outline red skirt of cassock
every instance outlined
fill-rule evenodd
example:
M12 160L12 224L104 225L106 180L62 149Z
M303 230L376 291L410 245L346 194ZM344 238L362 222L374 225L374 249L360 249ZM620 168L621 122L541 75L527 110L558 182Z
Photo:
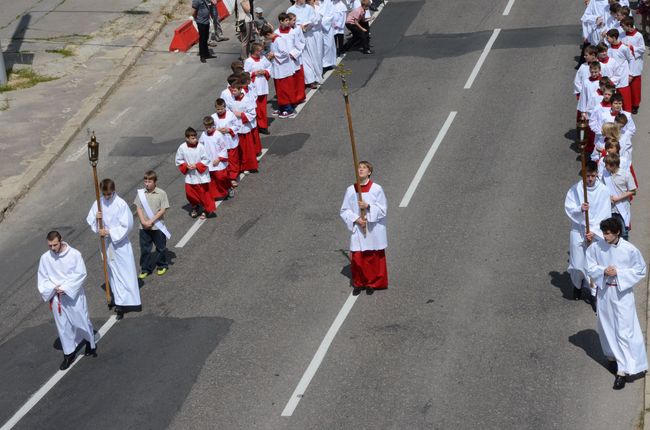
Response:
M264 129L268 128L267 107L267 95L259 95L256 100L256 118L258 127Z
M294 97L294 80L295 72L294 75L290 76L280 79L274 79L274 85L279 107L280 106L284 106L291 105Z
M375 289L384 289L388 287L387 265L386 263L385 250L372 250L368 251L351 251L351 261L352 283L353 287L369 287Z
M214 212L216 208L214 200L210 194L210 183L198 184L191 184L185 183L185 190L187 199L193 207L198 206L202 206L206 212Z
M300 69L294 73L293 78L293 96L291 104L296 105L304 102L306 97L305 88L305 84L304 69L302 65L301 65Z
M635 76L631 78L629 86L630 86L632 108L638 108L641 102L642 80L642 76Z
M258 127L255 127L251 132L253 136L254 142L255 152L256 156L261 154L262 150L261 139L259 132Z
M227 169L216 171L210 171L211 180L210 185L210 194L213 199L221 199L226 197L231 186L230 181L228 174Z
M238 176L240 172L240 165L239 146L232 149L228 149L228 166L226 170L229 180L237 180Z
M623 110L627 112L631 112L632 108L632 95L631 90L629 84L628 86L621 88L617 88L616 90L620 93L623 98Z
M239 134L239 143L240 165L240 171L251 170L258 170L258 162L256 157L255 140L252 132L243 134Z

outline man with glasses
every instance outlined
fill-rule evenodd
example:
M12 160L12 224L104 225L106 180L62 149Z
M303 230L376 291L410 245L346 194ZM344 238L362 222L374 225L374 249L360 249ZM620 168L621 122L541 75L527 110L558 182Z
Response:
M127 203L115 193L115 182L110 179L103 179L100 185L102 194L101 203L101 211L97 211L97 203L93 202L86 220L94 232L105 238L108 270L110 286L113 300L108 308L115 308L118 320L123 318L124 313L142 310L134 254L128 236L133 227L133 215ZM103 228L99 228L98 220L103 219Z
M574 300L579 300L582 295L582 288L588 288L591 292L591 298L590 302L595 312L596 291L591 286L585 270L585 253L588 246L593 242L603 238L600 226L601 221L611 217L611 206L609 192L606 186L598 180L598 168L596 163L589 160L586 164L586 175L588 204L584 202L584 192L582 179L568 190L565 200L565 212L571 221L569 259L569 265L568 269L574 288L573 296ZM589 213L589 233L586 232L585 212Z

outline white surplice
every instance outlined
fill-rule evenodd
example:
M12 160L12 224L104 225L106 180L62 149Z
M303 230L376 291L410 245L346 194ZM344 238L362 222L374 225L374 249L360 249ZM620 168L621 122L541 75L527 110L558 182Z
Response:
M109 235L105 237L106 243L107 262L110 286L116 306L140 307L141 303L135 261L132 247L127 234L133 229L133 215L127 203L114 192L110 200L106 200L102 195L101 202L102 217L105 229L109 229ZM98 225L96 217L97 211L97 204L93 201L86 220L93 232L98 233Z
M317 12L321 17L321 27L323 43L323 52L322 67L332 67L336 65L336 48L335 39L336 29L334 25L334 21L336 18L336 11L332 0L322 0L320 6L317 7Z
M648 365L645 344L636 311L633 287L646 276L646 265L639 250L630 243L620 238L617 245L611 245L604 241L600 241L591 245L586 251L587 267L587 272L598 288L598 296L597 307L599 336L604 355L609 358L616 358L619 373L633 375L648 369ZM610 265L616 267L617 276L605 276L604 271Z
M81 342L85 340L89 342L91 348L95 348L93 327L89 317L86 298L83 283L86 278L86 269L81 253L63 241L64 249L58 254L52 251L45 252L40 258L38 272L38 289L44 301L49 302L51 307L64 354L68 355L73 353ZM54 289L58 287L63 290L64 294L57 294Z
M306 30L302 32L305 42L305 48L302 54L302 59L304 68L305 84L314 83L320 83L322 79L323 59L323 42L321 32L321 18L312 6L308 5L299 5L295 4L287 9L287 13L294 13L296 16L296 27L305 26Z
M582 181L578 181L567 193L565 200L565 211L571 222L569 250L569 262L568 271L575 288L588 287L582 283L587 280L585 265L585 251L588 245L585 241L586 226L584 213L582 211L581 206L584 201ZM608 189L602 182L597 181L593 187L588 187L589 217L590 231L594 233L596 240L603 240L603 235L600 229L600 222L605 219L611 217L611 202Z
M229 149L237 148L239 141L238 135L239 131L239 125L240 121L230 110L226 110L226 112L220 116L219 114L215 113L211 115L215 123L216 129L225 128L229 128L228 132L222 134L222 136L225 140Z
M351 233L350 240L350 251L357 251L380 250L387 248L387 233L386 229L387 201L382 187L375 183L371 183L368 191L362 193L363 200L371 206L366 212L367 230L365 236L363 230L353 222L360 217L360 210L358 206L358 196L354 185L348 186L340 211L340 215Z

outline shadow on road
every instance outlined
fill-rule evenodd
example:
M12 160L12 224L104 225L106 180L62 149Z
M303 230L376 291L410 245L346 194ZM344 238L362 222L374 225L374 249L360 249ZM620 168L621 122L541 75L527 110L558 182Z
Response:
M607 368L606 363L606 359L602 352L598 335L596 331L592 329L585 329L573 335L568 338L569 342L580 348L591 358L605 368Z
M564 299L573 300L573 285L571 281L569 273L565 271L561 273L557 271L550 271L549 275L551 279L551 284L560 290Z

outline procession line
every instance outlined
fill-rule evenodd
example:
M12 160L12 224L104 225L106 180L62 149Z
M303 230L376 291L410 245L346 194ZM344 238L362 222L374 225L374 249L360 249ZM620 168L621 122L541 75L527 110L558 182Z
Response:
M496 28L493 32L485 47L478 60L473 70L464 87L464 89L470 89L484 62L488 55L490 50L501 30L502 29Z
M312 379L323 360L333 340L346 318L352 308L358 297L351 293L336 317L317 350L314 356L298 384L281 414L284 417L290 417L303 397Z
M181 239L175 246L175 248L183 248L189 241L193 236L207 220L197 219L195 222ZM267 152L269 148L263 148L261 154L256 158L259 162ZM240 183L246 175L242 172L238 177ZM215 207L217 208L224 202L221 200L215 203Z
M316 89L311 89L307 92L305 102L296 107L295 112L299 114L318 90ZM374 20L368 24L371 26L374 21L384 8L388 1L383 1L377 9L377 10L372 16ZM334 73L335 69L336 68L329 70L324 74L321 85L325 83L330 76ZM345 57L347 53L345 52L336 58L336 67L338 67L340 63Z
M509 0L504 10L502 15L505 16L509 15L510 12L514 4L515 0Z
M441 143L450 127L457 113L456 111L451 111L446 120L422 162L398 207L407 207L415 191Z
M0 429L1 430L10 430L60 381L68 372L84 358L84 354L80 354L75 360L66 370L59 370L35 393L30 398ZM117 320L116 316L114 315L109 318L99 330L96 342L99 342L112 327L116 324Z

